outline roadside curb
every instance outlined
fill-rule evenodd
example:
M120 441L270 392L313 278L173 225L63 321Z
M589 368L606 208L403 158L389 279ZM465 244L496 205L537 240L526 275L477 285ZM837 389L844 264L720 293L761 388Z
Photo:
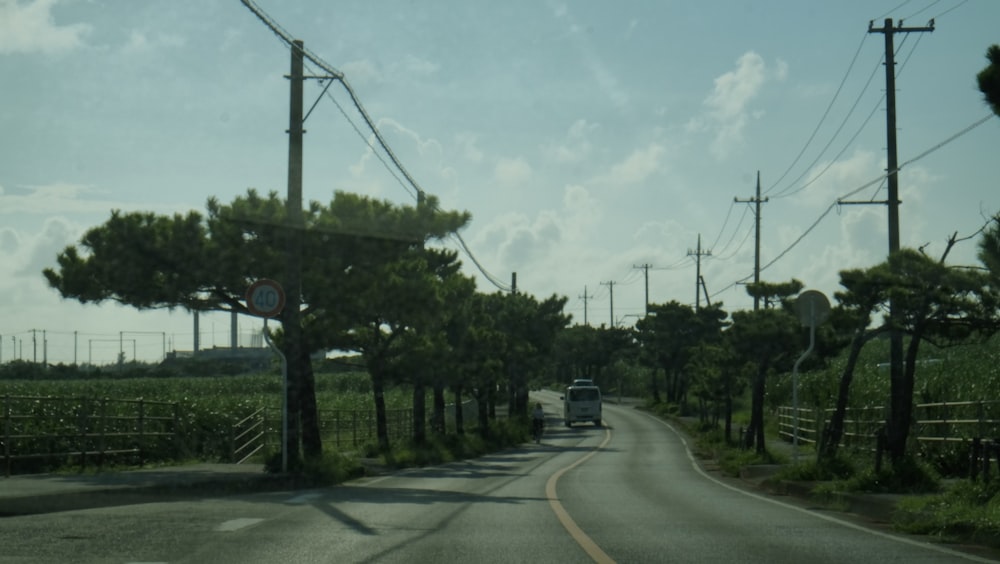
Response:
M745 482L769 494L779 496L788 496L807 501L818 503L837 511L856 514L872 521L891 524L898 501L904 496L890 494L859 494L843 492L835 492L820 494L814 492L818 482L782 480L773 479L773 476L784 466L780 465L756 465L744 467L740 471L740 478Z

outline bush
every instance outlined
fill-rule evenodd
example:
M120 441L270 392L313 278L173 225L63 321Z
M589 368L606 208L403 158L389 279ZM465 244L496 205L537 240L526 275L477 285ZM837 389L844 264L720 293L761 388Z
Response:
M831 460L826 460L819 462L813 460L785 468L777 474L776 478L784 480L797 481L819 481L848 480L856 474L856 470L852 462L841 455Z

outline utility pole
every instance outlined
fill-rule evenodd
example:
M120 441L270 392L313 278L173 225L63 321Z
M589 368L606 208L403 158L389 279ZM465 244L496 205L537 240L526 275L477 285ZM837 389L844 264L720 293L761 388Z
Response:
M615 328L615 323L613 301L613 288L616 283L615 281L609 281L607 282L602 282L599 284L609 286L610 294L610 325L612 329Z
M282 469L286 469L289 461L296 462L299 457L300 448L302 404L300 390L302 377L300 352L302 333L300 312L301 300L301 229L303 224L302 201L303 149L304 42L296 40L291 44L290 83L288 166L286 208L286 227L288 234L286 253L285 278L282 285L286 295L286 303L280 315L281 324L285 335L284 353L287 363L285 421Z
M697 249L693 251L689 249L687 255L696 257L696 302L695 309L696 313L700 309L701 279L701 270L700 268L702 256L711 256L711 250L707 250L703 251L701 245L701 238L699 232L697 242Z
M699 275L700 288L704 295L706 302L706 307L711 307L710 298L705 282L704 277Z
M644 271L645 291L644 313L648 316L649 310L649 270L652 265L648 264L644 264L642 265L633 265L633 268L637 269L641 269Z
M584 304L584 325L589 327L588 316L588 301L595 296L588 295L588 290L585 284L585 290L583 295L578 297L583 300Z
M883 33L885 42L886 109L888 184L888 232L890 256L900 249L898 182L898 170L896 132L894 37L894 33L929 32L934 31L934 20L930 21L928 26L924 27L907 28L902 26L902 22L894 28L892 18L885 18L883 28L874 28L871 20L869 25L868 33ZM898 422L902 425L909 425L912 399L905 394L903 358L903 336L897 325L899 313L895 303L890 299L889 314L892 327L890 334L890 416L887 425L890 456L895 463L896 456L905 446L898 444L905 432L893 423Z
M898 199L898 172L896 130L894 41L894 33L929 32L934 31L934 20L930 21L928 26L910 28L902 27L902 22L894 28L892 18L885 18L884 28L873 28L873 20L869 25L868 33L883 33L885 40L885 67L887 111L886 110L888 167L889 247L891 253L899 250L899 221L898 208L900 203Z
M734 198L734 202L741 203L755 203L755 251L754 274L754 284L759 284L760 280L760 237L761 215L761 203L767 202L769 198L761 198L760 172L757 170L756 196L752 198L742 200L738 198ZM759 308L759 297L754 294L754 309L756 312Z

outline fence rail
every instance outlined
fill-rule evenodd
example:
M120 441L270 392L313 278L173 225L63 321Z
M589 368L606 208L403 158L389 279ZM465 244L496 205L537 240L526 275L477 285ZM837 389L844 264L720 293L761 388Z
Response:
M5 476L10 476L14 470L23 468L35 470L53 465L59 466L70 464L75 460L82 468L90 464L101 466L112 456L142 465L148 452L166 447L176 449L179 411L177 403L141 399L123 400L104 398L73 398L3 395L2 426L0 430L0 456L3 460Z
M914 425L912 434L915 440L924 443L967 443L976 438L1000 440L1000 400L923 403L914 405ZM785 406L778 408L779 435L790 440L796 435L796 418L798 441L804 444L814 444L819 440L822 430L832 416L834 408L797 408ZM887 408L880 406L858 408L848 408L845 414L844 431L841 446L849 448L874 449L877 435L887 420Z
M972 401L923 403L913 405L913 427L909 436L917 444L921 455L950 460L954 471L966 472L974 479L982 468L984 478L988 480L988 471L992 455L1000 455L1000 399ZM878 449L878 437L886 425L888 410L880 405L861 408L850 408L845 412L844 431L839 446L857 452L877 453ZM798 408L783 406L778 409L779 436L788 440L795 438L803 445L814 445L820 440L822 432L834 413L834 408Z
M264 451L280 448L282 422L281 410L277 408L262 408L255 411L232 426L230 434L231 455L230 461L236 463L244 463ZM320 433L324 444L334 446L338 449L357 447L376 441L376 429L375 410L319 410ZM387 429L390 440L405 438L412 436L413 409L391 409L386 411Z

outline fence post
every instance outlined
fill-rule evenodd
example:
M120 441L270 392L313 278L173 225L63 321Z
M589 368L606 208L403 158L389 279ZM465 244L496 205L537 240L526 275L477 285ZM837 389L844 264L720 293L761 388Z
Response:
M334 413L335 443L337 448L339 451L341 448L341 410L337 409Z
M107 423L106 414L106 410L108 398L105 397L100 400L99 406L99 422L98 424L100 429L99 434L98 457L98 469L103 469L104 458L106 447L106 429Z
M977 436L981 437L985 436L984 421L984 413L982 400L978 400L976 405L977 417Z
M10 442L11 432L11 399L9 394L5 394L4 399L4 438L3 442L4 446L5 470L5 476L10 478L11 472L11 446Z
M139 398L138 429L138 460L140 468L144 465L143 448L145 443L144 436L144 425L145 407L143 398Z
M80 458L80 467L81 471L85 469L86 465L87 452L86 445L86 437L89 420L89 416L91 408L89 406L90 400L81 397L79 409L77 440L77 448ZM52 450L50 445L49 451Z
M991 446L988 441L984 441L983 450L983 455L981 463L982 465L983 483L988 484L990 480L990 466Z
M180 418L179 411L179 402L173 402L173 417L171 433L174 445L174 452L181 456L181 441L179 429L179 422Z
M981 442L981 438L977 436L973 438L970 450L970 461L969 476L972 481L976 481L979 473L979 459L982 446Z

